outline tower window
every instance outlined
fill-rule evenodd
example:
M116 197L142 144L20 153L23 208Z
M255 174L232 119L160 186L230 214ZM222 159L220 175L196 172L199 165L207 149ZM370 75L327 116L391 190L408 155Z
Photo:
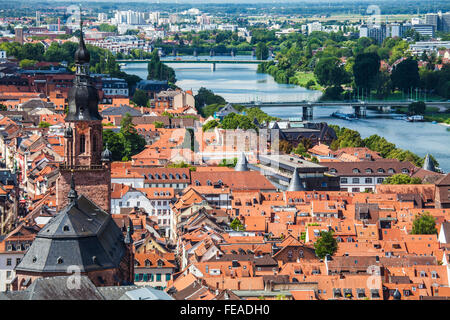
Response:
M84 134L80 135L80 153L84 153L85 151L85 149L86 139Z

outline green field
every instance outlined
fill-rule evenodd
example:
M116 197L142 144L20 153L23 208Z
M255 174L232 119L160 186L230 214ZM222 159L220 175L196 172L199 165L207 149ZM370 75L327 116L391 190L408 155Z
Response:
M313 72L304 72L298 71L295 73L296 83L296 84L307 88L307 85L308 81L312 81L311 80L315 82L315 85L309 87L308 89L317 90L323 91L324 88L317 83L317 80Z

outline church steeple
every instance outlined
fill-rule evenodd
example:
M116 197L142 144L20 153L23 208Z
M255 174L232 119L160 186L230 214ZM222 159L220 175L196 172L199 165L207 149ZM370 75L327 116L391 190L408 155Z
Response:
M79 195L85 196L100 206L108 213L111 208L111 166L112 154L108 149L103 152L102 123L102 118L98 110L98 93L89 74L89 66L90 56L84 41L82 22L79 23L81 31L79 45L74 56L76 71L74 83L68 94L68 111L64 121L66 127L64 132L65 144L65 160L59 167L59 175L56 185L56 202L59 210L69 203L77 200Z
M76 76L74 80L74 86L69 90L68 97L69 104L68 108L68 112L64 121L89 121L102 120L102 116L98 113L98 105L99 99L97 89L93 86L92 81L89 75L89 69L90 55L85 44L83 34L81 14L80 15L80 37L79 44L74 56L76 71Z

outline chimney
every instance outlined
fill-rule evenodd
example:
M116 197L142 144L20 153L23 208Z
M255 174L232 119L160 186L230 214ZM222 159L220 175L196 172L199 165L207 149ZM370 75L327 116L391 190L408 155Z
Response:
M241 282L239 281L237 281L238 290L241 290L241 284L240 286Z

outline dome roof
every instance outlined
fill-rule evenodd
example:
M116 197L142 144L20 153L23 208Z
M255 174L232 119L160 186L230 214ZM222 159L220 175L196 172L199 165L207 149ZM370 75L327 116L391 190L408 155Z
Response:
M74 85L68 92L68 99L69 103L67 115L65 119L66 121L89 120L102 120L102 116L98 113L98 101L99 101L97 89L91 84L87 82L79 82Z
M110 150L109 151L108 146L106 146L106 149L102 152L101 157L101 161L104 162L111 162L112 160L112 154Z

